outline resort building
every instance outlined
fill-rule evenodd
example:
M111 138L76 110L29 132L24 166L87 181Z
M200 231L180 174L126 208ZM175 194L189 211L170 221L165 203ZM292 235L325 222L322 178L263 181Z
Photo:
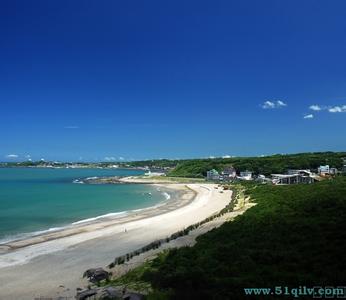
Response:
M230 166L231 167L227 167L221 172L222 176L220 176L220 180L221 179L224 181L228 181L232 180L236 178L236 171L234 167Z
M313 183L318 180L317 179L316 177L312 176L312 174L306 173L300 172L302 173L294 174L272 174L272 183L275 184L309 184Z
M220 178L218 171L217 171L214 169L207 171L207 180L213 180L211 181L217 180L221 179Z
M330 169L329 165L324 165L326 166L321 165L318 169L318 174L321 176L329 175L330 173Z
M303 173L308 174L312 174L312 172L308 169L289 169L287 172L288 175L298 174Z
M251 180L252 178L252 172L247 170L245 171L241 171L240 173L240 177L238 177L238 179L245 180Z

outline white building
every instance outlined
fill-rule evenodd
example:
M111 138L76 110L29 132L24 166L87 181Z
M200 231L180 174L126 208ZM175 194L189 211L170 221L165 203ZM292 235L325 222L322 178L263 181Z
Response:
M275 184L309 184L313 183L317 180L311 173L299 172L300 173L290 174L272 174L272 183Z
M332 175L337 175L338 173L338 172L337 168L330 168L329 170L329 174Z
M251 180L252 178L252 172L247 170L245 171L241 171L240 173L240 177L238 177L239 179L244 180Z
M312 174L312 172L308 169L290 169L287 171L287 175L302 174L302 173L307 174Z
M329 165L324 165L326 166L321 165L318 169L318 174L323 176L329 174L330 174L330 169Z
M236 176L236 171L234 167L230 166L231 167L227 167L223 170L222 175L222 177L224 181L228 181L234 179Z

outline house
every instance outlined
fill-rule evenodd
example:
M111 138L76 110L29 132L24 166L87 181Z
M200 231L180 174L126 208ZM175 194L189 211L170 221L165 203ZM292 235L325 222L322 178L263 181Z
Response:
M324 165L326 166L321 165L318 169L318 174L322 176L329 175L330 173L330 169L329 165Z
M219 175L218 171L217 171L214 169L207 171L207 180L209 180L213 181L218 180L220 179L220 175Z
M271 181L271 179L270 178L266 178L265 175L263 175L259 174L255 180L259 183L266 184L266 183L270 183Z
M234 179L235 177L236 179L236 171L234 167L230 166L228 167L226 167L222 172L220 178L221 179L224 181L229 181Z
M252 172L247 170L245 171L241 171L240 173L240 177L238 177L238 179L245 180L251 180L252 178Z
M337 175L338 173L338 172L337 168L330 168L329 170L329 174L332 175Z

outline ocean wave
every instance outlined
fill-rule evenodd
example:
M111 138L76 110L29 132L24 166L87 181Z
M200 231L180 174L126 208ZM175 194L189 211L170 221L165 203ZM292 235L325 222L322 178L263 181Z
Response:
M84 181L82 180L76 179L72 181L74 182L72 183L79 184L84 184Z
M124 215L128 214L128 211L121 211L123 212L110 213L94 217L86 219L85 219L78 221L72 223L72 225L76 225L85 223L90 222L101 219L106 218L113 217L117 216Z
M100 177L94 176L92 177L87 177L82 179L78 178L79 179L74 179L72 182L76 184L85 184L85 182L92 181L97 179Z
M98 216L80 220L72 223L68 225L59 227L53 227L45 230L41 230L27 233L20 233L6 236L0 239L0 244L4 244L15 241L29 238L34 237L41 235L63 230L72 227L70 226L78 225L95 221L102 219L109 218L113 218L118 217L125 216L131 213L135 213L159 207L165 205L165 202L160 202L155 205L148 207L141 208L127 211L123 211L119 212L109 213ZM166 201L172 198L169 193L161 191ZM74 182L80 180L76 179L73 183L85 183L81 181L79 182ZM96 177L91 177L94 178Z
M171 195L166 192L161 193L163 194L166 200L169 200L171 197Z
M4 244L15 241L29 238L38 236L43 234L50 233L62 230L68 227L68 226L64 227L53 227L46 230L43 230L25 233L20 233L6 236L0 239L0 244Z

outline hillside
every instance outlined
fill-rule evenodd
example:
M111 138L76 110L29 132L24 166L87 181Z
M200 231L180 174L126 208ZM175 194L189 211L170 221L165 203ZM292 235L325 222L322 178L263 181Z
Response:
M319 152L315 153L307 153L283 155L277 155L262 157L240 157L221 159L223 158L209 159L205 159L187 160L178 162L176 167L168 174L169 176L184 177L205 177L208 170L213 169L220 171L227 165L233 165L237 171L242 171L249 170L257 174L269 175L273 173L284 173L288 169L309 169L316 170L321 164L328 164L332 167L341 168L343 163L341 158L346 157L346 152Z
M248 184L246 193L258 204L231 222L227 222L219 228L199 237L196 246L177 249L163 254L139 272L139 279L132 273L132 280L148 281L156 290L148 299L253 299L244 295L244 288L272 288L279 286L293 288L301 286L331 286L344 285L346 274L346 259L344 254L346 249L346 177L340 177L334 180L325 181L312 185L270 186ZM265 296L265 299L282 299L282 296Z

